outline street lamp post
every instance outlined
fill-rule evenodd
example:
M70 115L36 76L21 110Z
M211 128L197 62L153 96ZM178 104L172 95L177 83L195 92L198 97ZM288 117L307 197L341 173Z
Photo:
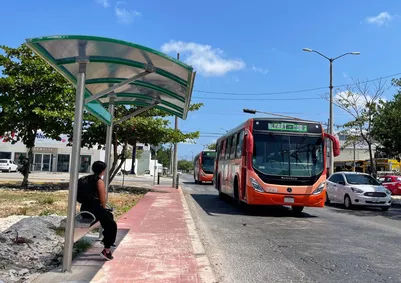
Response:
M329 134L333 135L333 127L334 123L333 118L333 80L332 76L333 68L333 62L338 59L344 56L349 55L358 55L361 53L359 52L348 52L334 58L330 58L319 52L315 50L313 50L309 48L303 48L303 51L316 53L321 56L328 60L330 63L330 84L329 88L330 92L329 105ZM331 145L330 150L330 158L329 175L332 175L334 171L334 159L332 147Z

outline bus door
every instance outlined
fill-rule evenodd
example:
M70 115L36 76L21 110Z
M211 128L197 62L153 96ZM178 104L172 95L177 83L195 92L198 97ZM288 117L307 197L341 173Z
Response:
M229 188L229 169L230 163L229 161L230 155L231 141L231 137L230 137L226 139L225 144L224 154L223 169L223 183L224 191L227 193L229 193L230 189Z
M245 130L241 130L239 134L239 138L238 140L236 156L241 159L240 170L240 184L239 182L240 198L242 199L246 199L246 183L247 173L246 175L247 169L246 164L247 160L246 155L246 145L247 143L245 138Z

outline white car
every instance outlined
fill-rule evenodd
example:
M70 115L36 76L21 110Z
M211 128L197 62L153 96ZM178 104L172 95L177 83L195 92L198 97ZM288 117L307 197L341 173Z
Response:
M380 207L383 211L387 211L391 206L391 192L383 186L375 179L368 174L353 172L336 172L327 180L326 189L326 202L341 203L347 208L351 208L353 206L365 206Z
M0 171L7 172L17 172L18 165L13 161L9 159L0 159Z

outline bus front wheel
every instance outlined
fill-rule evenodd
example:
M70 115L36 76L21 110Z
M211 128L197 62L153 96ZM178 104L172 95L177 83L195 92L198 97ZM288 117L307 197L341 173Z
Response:
M294 214L301 214L302 210L303 212L304 206L292 206L292 210Z

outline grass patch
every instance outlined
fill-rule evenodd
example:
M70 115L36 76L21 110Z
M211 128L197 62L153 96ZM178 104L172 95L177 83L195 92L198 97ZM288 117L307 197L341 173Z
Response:
M83 238L74 243L73 252L73 258L74 258L79 254L86 251L92 246L92 242L87 240L84 238Z
M54 214L66 216L68 203L68 190L62 190L50 191L30 190L2 189L0 191L0 207L3 207L0 211L0 218L12 215L43 216ZM133 189L121 191L116 190L109 193L109 199L108 203L114 208L114 215L116 219L126 212L138 202L148 190L142 189ZM77 202L77 213L80 207Z
M51 195L50 197L49 195L39 200L38 203L42 205L50 205L54 203L55 201L55 200Z
M51 227L51 229L53 229L55 231L56 235L63 237L65 232L65 228L63 227Z

